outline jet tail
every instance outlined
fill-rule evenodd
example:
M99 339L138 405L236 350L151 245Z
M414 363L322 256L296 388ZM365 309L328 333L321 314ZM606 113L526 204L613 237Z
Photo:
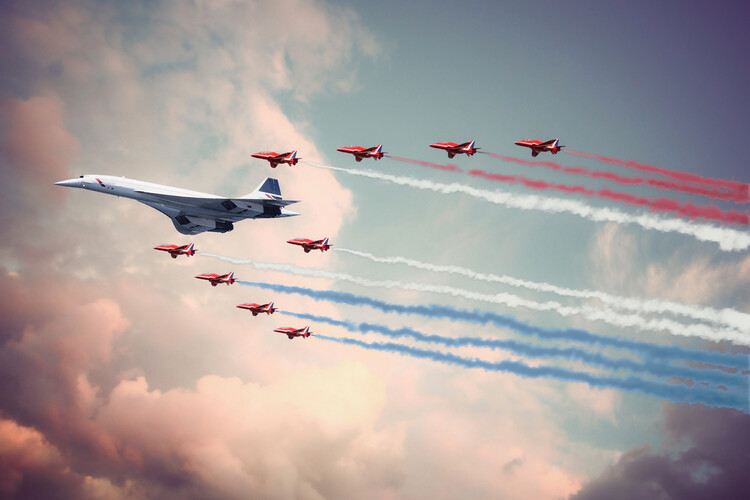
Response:
M239 198L235 198L238 204L259 204L263 206L263 213L260 217L264 218L275 217L285 217L299 215L298 213L283 209L288 205L299 202L296 200L286 200L282 199L280 187L278 181L273 178L267 178L252 192Z
M241 199L281 199L281 190L277 179L268 177L255 190L247 195L241 197Z

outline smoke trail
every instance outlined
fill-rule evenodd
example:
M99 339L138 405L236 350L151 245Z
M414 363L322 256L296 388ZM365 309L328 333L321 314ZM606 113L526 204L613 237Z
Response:
M436 169L441 170L455 172L464 172L461 168L456 165L445 165L411 159L398 157L395 156L385 155L389 158L398 161L411 163Z
M447 319L483 325L490 324L511 329L522 335L532 335L547 340L561 340L631 350L642 354L647 360L674 361L686 360L724 367L745 369L748 365L748 356L728 354L684 348L677 346L653 344L639 341L599 335L580 329L548 329L532 326L511 317L490 312L462 310L447 306L435 305L412 305L408 306L388 303L364 296L329 290L317 290L301 287L258 282L237 281L239 284L271 290L281 293L296 294L312 298L319 301L328 301L355 306L368 306L386 313L411 314L437 319Z
M545 366L532 367L517 361L490 362L474 358L465 358L448 353L415 348L390 342L378 343L369 343L354 339L330 337L318 334L318 338L340 343L359 346L368 349L391 352L417 358L426 359L441 363L457 365L467 368L478 368L482 370L512 373L527 378L547 377L563 381L582 382L593 388L614 388L622 390L638 392L681 403L701 403L709 406L734 408L746 412L747 401L743 396L735 393L701 388L672 385L631 376L623 378L590 374L557 367Z
M669 313L709 322L719 325L726 325L745 333L750 333L750 315L730 309L717 310L709 307L682 304L673 302L653 299L642 299L616 296L593 290L577 290L561 287L546 283L540 283L523 280L504 275L487 274L456 266L430 264L403 257L378 257L372 254L339 247L335 247L335 251L341 252L365 258L377 263L394 264L402 264L419 269L442 273L457 274L480 281L495 282L516 287L520 287L536 291L553 293L558 295L586 299L596 299L614 308L629 310L644 314L654 313L659 314Z
M750 195L747 190L742 191L726 191L719 189L715 189L653 178L633 177L626 177L610 172L592 171L584 167L567 167L551 161L530 161L487 152L479 152L508 162L537 167L540 166L560 172L569 174L586 176L592 178L602 179L625 185L644 185L658 189L682 192L737 203L747 203L750 199Z
M456 183L446 184L400 176L395 176L372 171L347 169L307 162L306 164L316 167L345 173L351 175L386 181L395 184L445 194L461 193L502 206L524 210L537 210L549 213L568 213L597 222L614 222L622 224L637 224L644 228L666 232L673 232L692 236L698 240L717 243L722 250L729 251L745 250L750 247L750 235L746 232L704 224L692 223L677 219L664 219L647 214L631 215L613 208L597 208L575 200L517 194L500 191L487 191Z
M609 157L585 153L565 149L564 152L582 157L593 158L603 162L620 165L634 170L658 174L676 179L679 181L724 188L734 191L747 199L750 184L739 182L706 177L686 172L674 171L663 168L636 162L631 160L627 161Z
M698 206L691 203L682 204L674 200L663 198L653 199L605 189L590 189L583 186L571 186L530 179L522 176L495 174L475 169L468 172L470 176L480 177L485 179L514 184L522 184L526 187L537 190L551 190L582 195L588 197L596 197L621 202L629 205L642 206L652 211L676 213L692 219L700 218L730 223L738 223L747 225L750 221L747 213L739 212L733 210L725 211L713 206Z
M567 306L555 301L537 302L507 293L499 293L491 295L466 290L450 286L403 282L392 280L372 280L343 273L335 273L318 269L304 268L291 265L255 262L251 259L238 259L205 252L202 255L219 259L236 264L249 264L258 269L276 271L301 276L324 278L344 281L371 288L398 288L403 290L443 294L478 301L515 307L523 307L534 310L555 312L565 317L576 315L580 315L587 319L594 321L600 320L621 327L635 327L642 330L665 331L675 335L692 337L693 336L715 341L729 340L734 342L750 344L750 336L731 328L716 329L704 324L694 324L686 325L667 318L657 319L648 319L632 314L625 315L588 306L579 307Z
M439 335L422 333L407 327L392 329L383 325L364 323L356 323L334 319L329 317L285 311L279 313L297 318L342 327L351 331L365 334L372 332L395 338L407 337L419 341L439 344L449 347L476 347L508 350L527 357L554 357L585 362L612 370L625 370L650 373L657 376L670 377L678 377L690 380L702 381L745 389L746 383L744 377L734 374L704 370L683 366L677 366L634 361L626 358L612 358L599 353L593 353L580 348L572 347L561 348L540 346L504 339L488 339L472 337L448 337Z

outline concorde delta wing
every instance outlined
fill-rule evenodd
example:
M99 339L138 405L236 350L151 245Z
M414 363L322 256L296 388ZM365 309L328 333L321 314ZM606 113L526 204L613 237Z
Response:
M192 235L208 231L224 233L233 230L233 223L247 219L286 217L299 214L283 209L288 205L297 202L293 200L237 198L216 198L212 199L187 197L156 193L148 193L142 192L144 199L137 200L169 216L176 228L181 234Z
M222 233L234 230L233 222L244 219L242 218L217 217L214 215L206 215L196 207L192 209L188 208L182 209L169 205L152 201L137 200L161 212L170 218L176 230L181 233L187 235L194 235L209 231Z

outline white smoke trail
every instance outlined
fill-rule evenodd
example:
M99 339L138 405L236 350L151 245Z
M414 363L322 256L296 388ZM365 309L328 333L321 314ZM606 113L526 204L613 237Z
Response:
M488 191L457 183L447 184L401 176L395 176L372 171L347 169L305 161L308 165L358 176L381 180L401 185L443 194L463 193L502 206L524 210L538 210L550 213L569 213L597 222L613 222L621 224L636 224L646 229L651 229L663 232L673 232L691 236L701 241L714 242L724 251L736 251L745 250L750 247L750 233L732 229L674 219L666 219L647 214L633 215L611 208L597 208L575 200L524 194L517 194L501 191Z
M257 262L251 259L237 259L216 254L203 252L198 255L211 257L235 264L250 264L257 269L275 271L302 276L323 278L344 281L371 288L398 288L403 290L444 294L476 301L505 305L511 307L521 307L541 311L553 311L565 317L575 315L580 315L590 320L599 320L621 327L634 327L642 330L665 331L679 336L698 337L714 341L728 340L739 344L750 345L750 338L741 332L731 329L715 330L703 324L687 325L667 319L650 320L634 315L624 315L611 312L606 313L596 308L586 306L582 307L566 306L556 301L540 302L531 301L508 293L501 293L490 295L443 285L430 285L415 283L406 283L393 280L372 280L343 273L336 273L318 269L304 268L291 265Z
M389 264L402 264L419 269L442 273L457 274L480 281L495 282L536 291L553 293L558 295L586 299L596 299L613 308L634 311L641 314L661 314L670 313L733 328L750 336L750 314L743 313L732 309L717 310L709 307L688 305L669 301L616 296L593 290L578 290L561 287L546 283L532 282L504 275L487 274L456 266L431 264L399 256L393 257L378 257L373 254L337 247L333 250L368 259L374 262Z

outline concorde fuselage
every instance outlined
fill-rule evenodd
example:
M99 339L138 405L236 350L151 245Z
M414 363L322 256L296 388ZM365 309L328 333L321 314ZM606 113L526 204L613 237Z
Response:
M84 189L136 200L158 210L171 218L177 230L184 234L197 234L204 231L225 232L233 229L232 223L245 219L283 217L293 216L298 214L285 209L285 205L295 202L283 200L276 180L268 178L252 193L236 198L227 198L215 195L121 177L102 175L84 175L74 179L57 182L57 185Z

